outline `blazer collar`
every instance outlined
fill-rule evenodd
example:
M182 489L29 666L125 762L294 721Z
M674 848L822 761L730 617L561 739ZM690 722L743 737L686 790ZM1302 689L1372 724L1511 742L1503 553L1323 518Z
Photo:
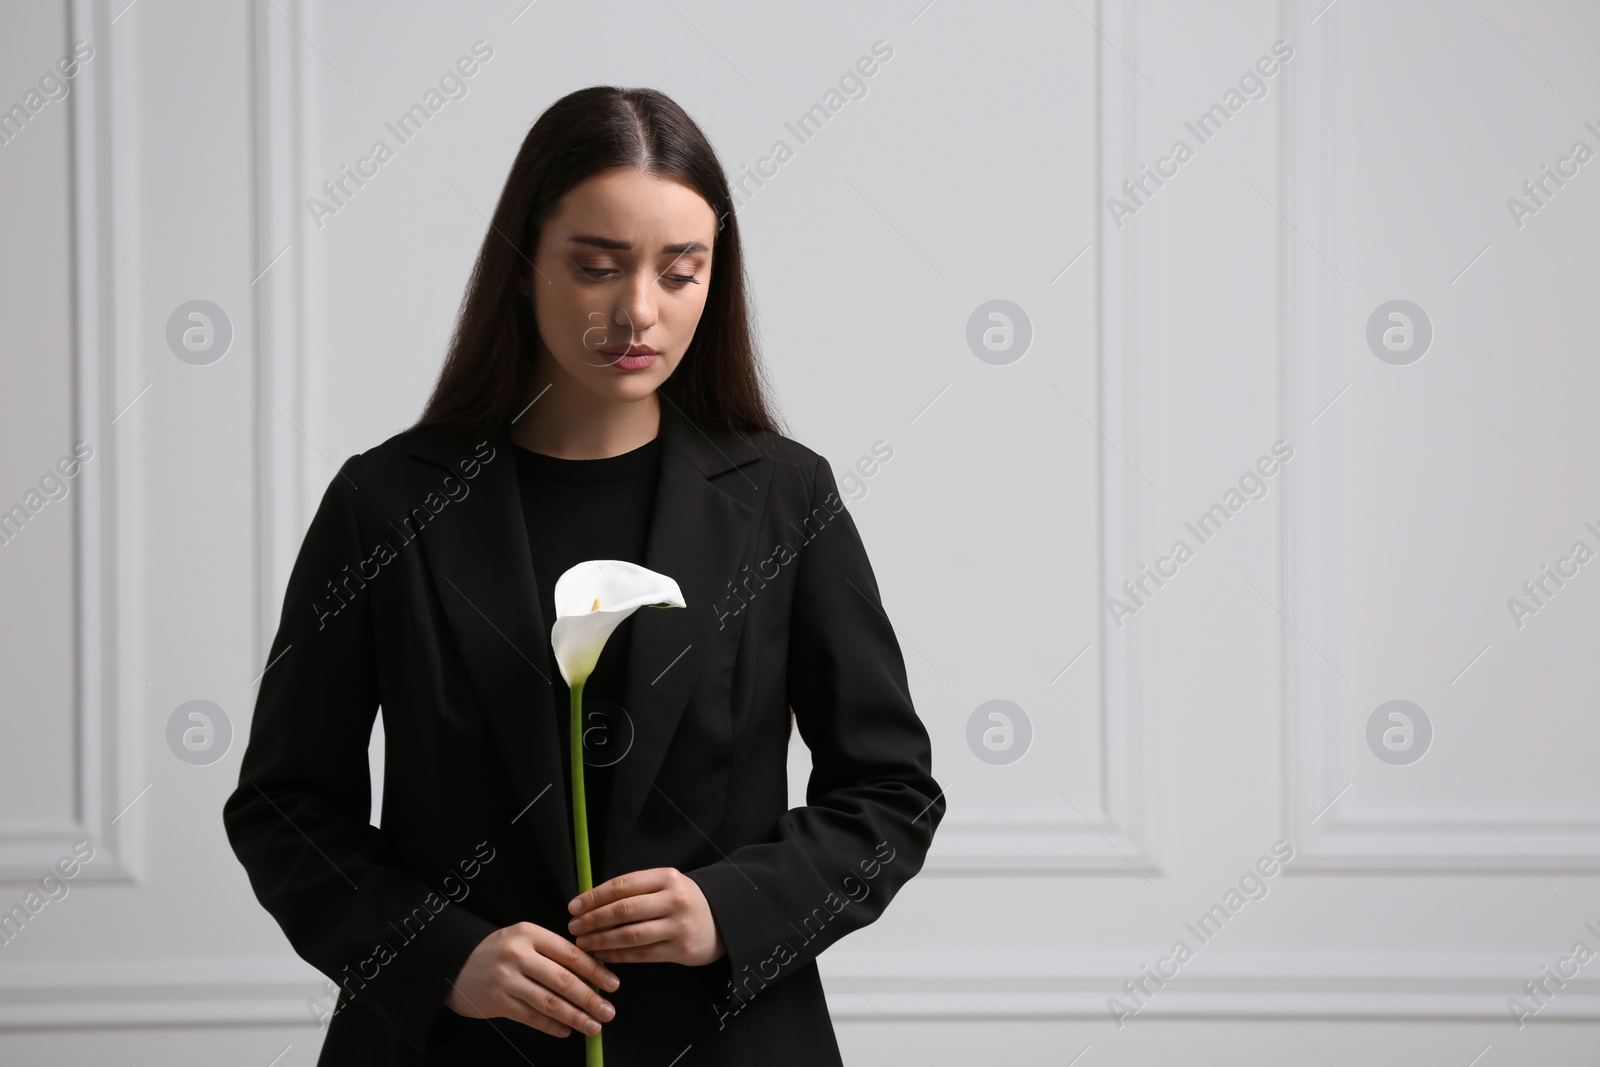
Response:
M420 430L409 452L424 463L409 465L407 490L412 504L441 489L441 468L470 486L469 494L441 510L419 535L436 592L511 779L520 810L506 816L530 832L567 899L578 894L570 801L563 786L561 736L555 716L553 680L559 678L549 644L553 620L544 619L530 553L512 445L505 431L483 438L436 426ZM634 614L623 705L633 728L633 745L614 766L608 826L589 826L591 841L603 833L608 869L627 870L622 850L637 820L714 642L723 652L736 646L737 630L721 635L714 606L736 574L754 522L751 507L714 483L719 476L750 478L750 472L736 470L761 456L755 445L725 429L694 420L660 392L662 459L643 566L676 579L685 597L686 609L641 609ZM702 834L714 833L723 813L698 809L692 814ZM462 461L482 463L476 477L466 481ZM606 876L595 869L596 885Z

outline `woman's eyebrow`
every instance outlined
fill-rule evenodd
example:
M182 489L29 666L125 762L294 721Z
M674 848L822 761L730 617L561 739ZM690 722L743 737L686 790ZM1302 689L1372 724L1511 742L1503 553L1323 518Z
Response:
M597 235L585 235L572 235L568 241L611 250L630 250L634 247L631 242L619 239ZM701 253L709 251L708 246L701 241L688 241L664 245L660 251L664 254L676 254Z

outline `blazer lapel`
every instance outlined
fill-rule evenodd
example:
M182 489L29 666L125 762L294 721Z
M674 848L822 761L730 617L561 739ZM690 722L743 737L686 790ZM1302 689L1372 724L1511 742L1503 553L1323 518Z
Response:
M623 705L634 727L634 748L614 766L605 855L613 868L625 869L623 848L640 815L696 683L709 662L731 664L746 613L740 612L720 628L716 605L739 574L739 565L753 531L754 509L714 483L720 475L732 479L753 478L750 471L736 469L760 457L753 445L733 434L692 421L668 398L662 395L661 430L664 450L643 566L677 580L686 608L642 608L634 614ZM707 838L719 827L723 812L702 809L682 813Z
M470 488L466 497L445 507L420 536L435 591L508 770L519 809L506 817L529 830L567 899L577 894L575 864L550 679L557 676L529 552L512 444L503 432L488 438L487 447L456 431L436 426L419 433L411 454L447 471ZM424 465L409 467L410 505L414 507L430 493L439 494L442 473ZM464 479L460 462L477 459L482 465L475 479Z
M423 530L422 542L436 592L495 737L521 810L511 816L527 828L567 899L578 893L570 802L563 784L564 754L555 716L553 679L559 677L548 640L553 621L543 618L529 549L512 444L504 431L483 440L441 426L419 432L411 454L471 485L470 495L445 507ZM753 508L713 483L717 476L750 477L738 468L760 457L753 445L732 433L691 419L660 393L662 457L644 565L678 581L687 608L640 608L633 617L624 705L634 727L633 747L614 767L608 826L590 826L591 839L603 833L610 865L621 869L621 849L639 816L696 683L714 652L731 660L745 614L737 614L719 633L716 603L736 576L753 527ZM430 492L442 498L440 471L413 464L409 474L410 503L419 505ZM722 812L687 812L704 834L716 830ZM476 479L464 480L460 461L477 458L483 465Z

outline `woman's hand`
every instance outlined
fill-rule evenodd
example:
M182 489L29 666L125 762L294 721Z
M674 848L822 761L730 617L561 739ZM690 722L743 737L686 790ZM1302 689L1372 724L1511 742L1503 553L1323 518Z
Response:
M601 1022L612 1019L615 1008L584 980L614 991L621 981L594 958L557 933L526 921L491 932L472 952L456 978L444 1004L459 1015L475 1018L505 1017L558 1037L566 1037L576 1028L590 1034L599 1033Z
M673 962L690 966L709 964L727 952L708 903L698 884L676 868L666 867L625 873L589 890L568 904L575 917L569 924L569 931L577 936L577 946L606 962Z

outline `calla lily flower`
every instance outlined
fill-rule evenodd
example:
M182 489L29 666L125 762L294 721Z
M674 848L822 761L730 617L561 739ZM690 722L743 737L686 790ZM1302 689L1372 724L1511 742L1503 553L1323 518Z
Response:
M676 580L630 562L617 560L590 560L576 565L560 575L552 593L557 616L551 636L556 663L569 687L586 681L594 669L605 644L617 627L639 607L686 607Z
M582 691L606 643L617 627L640 607L686 607L684 599L676 580L630 562L615 560L590 560L575 565L558 577L553 594L556 616L551 635L554 656L570 691L570 761L576 867L580 893L593 888L584 785L582 739ZM586 1067L603 1067L602 1036L585 1034Z

